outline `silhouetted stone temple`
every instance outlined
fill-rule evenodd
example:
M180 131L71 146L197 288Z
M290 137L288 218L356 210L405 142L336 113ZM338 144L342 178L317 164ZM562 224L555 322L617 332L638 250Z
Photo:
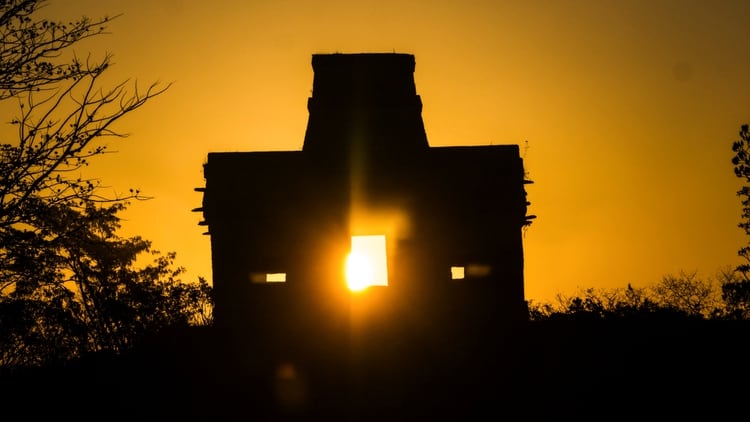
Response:
M216 324L242 330L262 331L278 324L309 327L346 325L354 301L367 304L371 318L394 316L394 322L444 315L448 319L476 317L501 325L527 318L524 290L522 230L534 216L528 216L523 162L517 145L429 147L421 115L422 103L414 83L415 57L409 54L367 53L359 54L313 54L313 95L308 100L309 119L301 151L210 152L204 165L205 184L202 209L211 242ZM344 261L358 236L371 236L385 247L387 280L360 293L350 293L345 284Z

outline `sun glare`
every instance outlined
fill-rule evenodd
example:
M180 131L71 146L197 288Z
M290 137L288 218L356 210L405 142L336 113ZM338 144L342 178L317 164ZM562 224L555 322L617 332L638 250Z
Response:
M359 253L351 252L347 259L346 270L347 283L350 290L359 291L369 286L372 282L374 275L372 265L367 257Z
M353 291L360 291L370 286L378 285L387 286L387 264L385 242L385 236L381 235L372 235L370 236L353 236L351 250L346 262L346 276L348 288Z

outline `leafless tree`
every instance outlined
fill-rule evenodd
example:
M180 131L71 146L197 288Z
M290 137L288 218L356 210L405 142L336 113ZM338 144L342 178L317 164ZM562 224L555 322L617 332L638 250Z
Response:
M656 303L664 307L679 310L689 315L709 318L722 308L721 289L714 280L698 277L696 272L683 272L678 275L666 275L660 281L650 288L651 296Z
M112 63L112 55L106 54L98 61L89 56L82 60L71 51L71 47L82 40L103 34L112 18L91 19L87 18L65 23L35 18L46 2L42 0L0 0L0 101L16 101L18 113L9 120L16 127L14 141L0 143L0 229L18 224L33 225L34 216L40 211L39 203L82 208L87 201L108 202L145 198L140 192L132 190L125 194L112 197L99 195L99 179L82 177L80 170L88 164L90 158L107 152L107 139L127 137L113 127L116 122L170 87L156 82L141 90L137 83L126 80L108 88L101 87L100 80Z

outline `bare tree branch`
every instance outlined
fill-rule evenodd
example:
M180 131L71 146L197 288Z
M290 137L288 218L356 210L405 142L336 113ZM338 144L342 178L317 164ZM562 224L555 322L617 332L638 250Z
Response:
M43 198L51 204L62 204L79 208L87 201L112 202L147 198L138 191L131 191L128 195L112 197L99 194L97 190L101 185L99 179L75 177L80 169L88 165L89 159L107 152L106 138L128 136L114 129L114 124L123 117L145 104L148 100L165 92L170 85L151 84L142 92L134 82L132 92L128 91L129 81L124 81L104 91L99 85L99 79L110 66L112 56L108 54L100 61L72 59L71 63L55 64L46 60L57 57L67 47L83 38L101 34L104 28L99 26L110 19L104 18L93 22L86 19L68 25L46 21L33 21L30 16L38 2L7 1L1 4L0 33L0 100L14 98L19 104L19 115L10 121L18 127L18 142L0 144L0 228L27 221L34 208L25 206L31 197ZM23 14L12 17L7 15L14 10L21 10Z
M60 82L81 77L95 70L90 68L82 67L80 62L75 58L71 61L57 61L68 48L81 40L104 34L108 23L115 18L104 17L94 20L84 17L76 21L66 22L58 22L44 19L40 20L33 19L33 14L43 7L47 1L39 0L5 0L0 3L0 100L15 97L20 91L50 89Z

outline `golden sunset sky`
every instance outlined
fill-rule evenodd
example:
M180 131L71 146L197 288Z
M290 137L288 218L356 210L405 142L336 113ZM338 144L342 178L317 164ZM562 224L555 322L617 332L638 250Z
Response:
M109 0L52 0L45 12L59 19L123 14L109 25L110 33L77 46L77 55L113 53L115 65L107 76L112 82L131 77L144 87L154 81L173 82L172 88L121 122L119 128L132 135L111 148L119 152L100 158L90 168L114 193L136 188L155 199L133 203L124 215L122 235L142 235L162 251L177 251L178 264L187 267L186 281L211 276L209 239L198 224L203 216L190 210L201 205L202 165L211 151L300 150L308 117L306 105L312 86L312 53L398 52L416 55L415 79L428 138L432 146L519 144L532 185L527 186L531 214L539 216L524 234L526 299L551 302L557 293L570 294L578 288L644 286L681 271L696 271L707 278L739 262L736 251L749 240L737 226L742 211L736 193L742 182L733 175L731 146L742 123L750 123L750 2L746 0L397 1Z

